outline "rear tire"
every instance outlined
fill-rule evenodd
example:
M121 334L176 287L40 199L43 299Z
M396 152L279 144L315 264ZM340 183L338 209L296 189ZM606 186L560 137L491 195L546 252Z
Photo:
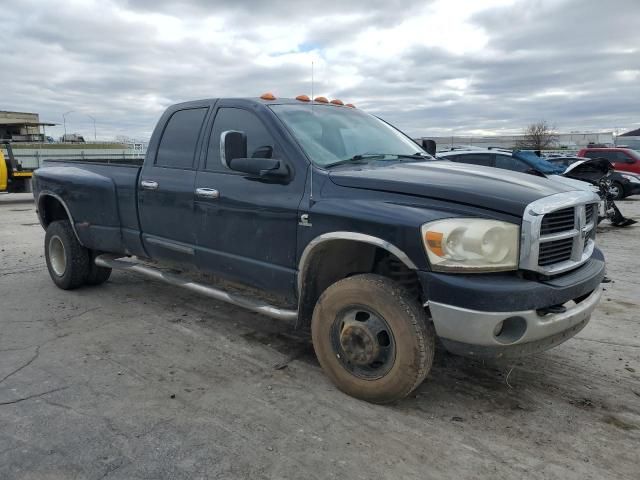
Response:
M95 259L99 254L101 252L89 251L90 259L89 271L85 281L87 285L97 286L107 281L111 275L112 269L107 267L100 267L95 264Z
M388 403L404 398L420 384L431 369L435 346L435 335L433 327L419 301L404 288L389 278L373 274L361 274L338 281L325 290L315 307L312 320L312 334L313 344L318 360L327 375L340 390L356 398L375 403Z
M50 223L45 233L45 257L48 270L53 282L61 289L68 290L77 288L85 283L90 267L88 250L79 243L68 219Z

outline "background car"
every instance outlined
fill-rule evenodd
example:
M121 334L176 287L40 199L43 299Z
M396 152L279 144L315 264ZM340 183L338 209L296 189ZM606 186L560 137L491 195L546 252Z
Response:
M640 194L640 176L629 172L623 172L613 171L609 176L611 183L609 190L614 199L619 200L628 197L628 196ZM565 168L579 161L584 161L586 158L576 157L547 157L546 160L551 163Z
M614 166L615 170L630 172L637 174L640 174L640 153L635 150L629 148L617 147L604 148L598 147L588 147L580 150L576 156L593 159L598 158L603 158L610 161Z
M508 150L498 149L468 149L456 149L437 153L437 158L458 162L492 167L525 173L541 174L550 180L578 189L597 192L597 187L585 182L561 176L566 167L552 164L532 152L522 151L513 152Z

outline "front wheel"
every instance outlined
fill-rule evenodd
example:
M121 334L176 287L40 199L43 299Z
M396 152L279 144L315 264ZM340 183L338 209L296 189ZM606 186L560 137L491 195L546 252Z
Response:
M90 258L88 250L79 243L69 221L62 220L50 223L46 229L45 240L45 255L48 271L53 281L59 288L68 290L77 288L84 284L90 269Z
M622 184L619 182L616 181L612 182L609 188L609 193L614 200L622 200L624 197L624 188Z
M313 345L320 364L333 383L342 391L357 398L375 403L388 403L405 397L423 381L431 368L435 345L435 333L422 306L407 290L389 278L372 274L361 274L341 280L330 286L321 296L314 310L312 321L312 333Z

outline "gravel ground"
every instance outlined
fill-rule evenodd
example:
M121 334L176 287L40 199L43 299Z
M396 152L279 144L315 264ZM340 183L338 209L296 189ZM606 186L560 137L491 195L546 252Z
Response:
M640 471L640 337L638 315L640 258L637 253L640 224L627 229L599 228L599 242L607 257L611 282L589 325L577 337L551 351L514 362L477 362L439 352L432 372L412 397L391 406L374 406L343 395L328 382L319 367L308 340L295 334L289 325L127 273L115 272L104 286L67 292L55 288L43 264L43 233L27 195L0 195L0 479L134 479L181 478L375 479L482 478L637 479ZM624 213L640 218L640 200L619 202Z

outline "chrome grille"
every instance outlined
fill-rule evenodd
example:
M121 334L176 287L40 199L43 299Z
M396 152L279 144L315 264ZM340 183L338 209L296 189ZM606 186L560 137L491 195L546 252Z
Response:
M575 224L575 207L570 207L544 215L540 231L541 235L551 234L572 229Z
M573 238L566 238L559 240L546 242L540 245L538 260L538 265L542 266L549 265L563 261L570 260L573 248Z
M529 205L525 211L522 226L522 237L520 259L520 268L539 272L548 275L554 275L573 269L585 262L591 257L595 244L595 230L597 219L598 198L594 193L574 191L556 195L542 199Z
M589 204L585 206L586 222L588 225L594 221L594 214L597 210L597 205L592 204ZM595 234L595 229L594 232Z

